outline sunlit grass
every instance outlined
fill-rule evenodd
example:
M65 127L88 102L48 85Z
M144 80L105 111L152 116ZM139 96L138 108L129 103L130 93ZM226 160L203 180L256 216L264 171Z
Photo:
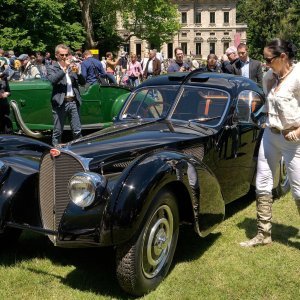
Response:
M199 238L190 227L183 227L180 232L180 237L172 268L168 276L156 290L143 298L146 299L281 299L300 299L299 279L300 275L300 236L299 232L300 218L290 194L274 203L273 208L273 244L269 246L246 249L239 247L239 242L252 237L256 232L255 203L249 196L227 206L227 219L210 235L204 239ZM114 253L109 249L63 249L55 248L45 237L25 232L15 247L0 250L0 299L124 299L129 298L118 286L114 272Z

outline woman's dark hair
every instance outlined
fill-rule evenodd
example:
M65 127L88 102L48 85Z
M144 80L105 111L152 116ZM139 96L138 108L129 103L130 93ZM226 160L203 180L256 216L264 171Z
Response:
M278 38L273 40L266 45L266 48L270 49L272 52L274 56L279 56L282 54L280 53L285 53L288 57L291 60L295 58L297 52L297 48L296 47L292 42L284 40Z

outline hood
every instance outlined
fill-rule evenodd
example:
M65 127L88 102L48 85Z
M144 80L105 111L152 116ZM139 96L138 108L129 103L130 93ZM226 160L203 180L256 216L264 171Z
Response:
M151 122L139 121L127 123L120 123L108 128L89 135L81 139L68 144L67 149L83 157L101 161L112 160L123 157L134 156L159 148L167 148L180 147L180 144L184 144L191 140L204 138L210 135L214 134L215 130L208 127L190 126L185 122L164 120Z

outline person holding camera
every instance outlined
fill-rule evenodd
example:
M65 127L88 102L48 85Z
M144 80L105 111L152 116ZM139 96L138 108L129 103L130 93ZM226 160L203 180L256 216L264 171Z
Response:
M53 88L51 101L54 124L52 139L52 143L55 147L60 145L65 121L67 117L69 118L73 136L74 139L81 137L80 107L82 101L79 90L79 85L85 85L85 78L80 74L77 66L72 60L69 47L63 44L58 44L55 49L55 55L57 62L47 66L47 78L52 84Z
M184 54L182 48L178 47L174 50L175 57L175 61L169 65L168 69L167 70L168 73L175 72L181 72L190 71L190 68L188 64L183 61Z

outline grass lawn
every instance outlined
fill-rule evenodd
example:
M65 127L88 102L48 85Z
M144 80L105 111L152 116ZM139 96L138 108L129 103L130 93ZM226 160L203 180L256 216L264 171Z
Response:
M199 238L193 231L191 227L185 226L181 228L179 241L172 268L168 276L156 290L144 297L144 299L263 299L291 299L295 300L300 299L300 232L300 218L290 194L274 202L273 209L273 244L269 246L246 249L239 247L238 243L251 237L255 234L256 227L255 212L255 203L251 197L241 199L227 206L227 218L213 233L204 239ZM46 237L25 232L16 246L8 249L0 246L0 299L126 299L130 298L119 288L114 272L114 257L112 249L62 249L53 247Z

